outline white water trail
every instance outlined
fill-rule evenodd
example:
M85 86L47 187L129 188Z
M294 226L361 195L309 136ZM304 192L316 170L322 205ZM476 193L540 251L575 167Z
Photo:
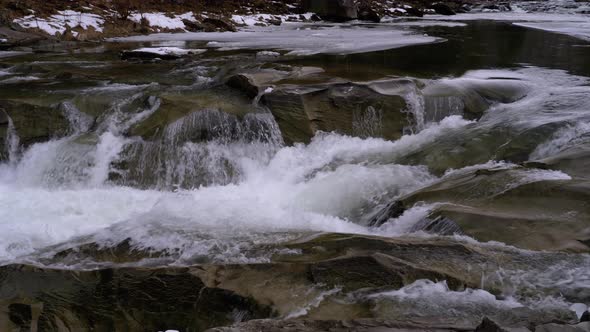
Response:
M573 147L582 142L590 140L590 122L583 121L575 124L569 125L559 130L548 140L540 144L530 155L529 159L536 160L554 156L567 149Z

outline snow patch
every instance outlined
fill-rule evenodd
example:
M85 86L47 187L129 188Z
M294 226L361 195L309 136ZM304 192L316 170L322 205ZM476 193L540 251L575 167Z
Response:
M256 57L259 58L266 58L279 57L281 54L279 52L269 51L259 51L261 52L257 52Z
M36 28L41 30L50 35L55 35L56 33L63 34L68 26L71 28L80 27L85 30L87 30L92 27L98 32L103 32L104 19L98 15L95 14L85 13L69 10L64 10L45 18L41 18L34 15L29 15L12 21L24 28L31 29ZM77 35L77 31L72 31L73 36Z
M156 54L161 55L176 55L201 54L207 51L204 49L185 49L177 47L148 47L146 48L142 48L133 50L132 52L140 52Z
M130 20L139 24L144 17L148 22L151 27L155 27L169 29L183 29L187 28L183 22L184 19L193 21L195 18L193 12L188 12L183 14L177 15L172 15L159 12L152 13L134 13L129 16Z

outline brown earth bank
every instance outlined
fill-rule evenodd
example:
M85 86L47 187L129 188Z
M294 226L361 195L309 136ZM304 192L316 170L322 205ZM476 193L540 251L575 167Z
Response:
M37 43L41 39L84 41L99 41L105 38L162 32L208 31L235 31L241 24L231 20L232 15L248 15L271 14L259 19L256 25L279 25L285 21L305 22L321 20L336 21L345 21L355 19L377 22L384 16L407 16L412 17L433 14L452 15L456 13L469 11L474 8L493 10L512 10L506 1L490 0L455 0L439 2L428 0L297 0L275 1L253 0L207 0L203 1L175 0L153 0L149 1L131 0L92 0L70 1L50 0L46 1L30 0L0 0L0 49ZM100 32L91 27L71 24L75 26L67 25L65 31L51 33L39 27L39 22L52 16L61 16L67 10L79 14L95 15L105 21ZM141 19L133 20L129 17L136 13L143 14L156 12L161 13L171 18L191 11L195 16L182 20L184 27L180 28L160 27L154 26L141 14ZM24 17L31 17L32 23L28 25L15 21ZM300 15L307 12L317 13L317 15Z

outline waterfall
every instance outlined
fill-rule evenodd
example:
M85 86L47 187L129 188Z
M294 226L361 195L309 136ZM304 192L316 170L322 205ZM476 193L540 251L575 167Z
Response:
M368 137L378 137L382 135L382 119L383 113L382 109L376 109L372 106L368 106L367 108L363 109L358 109L353 112L353 135L356 136L365 138Z
M465 105L463 101L460 97L456 96L429 96L424 99L424 107L426 115L425 116L427 122L437 122L449 116L454 115L462 115L465 109Z
M132 141L124 147L121 155L115 164L111 179L117 183L147 188L169 189L174 188L193 188L206 185L235 183L242 178L244 160L254 160L258 162L267 162L282 144L282 138L276 122L270 113L249 113L242 118L216 110L203 110L194 112L166 126L160 138L149 141L140 138Z
M424 97L421 91L416 85L413 89L404 96L406 103L406 108L405 112L408 113L409 125L404 129L404 133L407 134L417 133L421 131L425 128L425 106Z
M15 165L18 161L19 157L20 143L20 139L14 125L12 120L8 115L8 125L6 135L6 147L8 159L10 165Z

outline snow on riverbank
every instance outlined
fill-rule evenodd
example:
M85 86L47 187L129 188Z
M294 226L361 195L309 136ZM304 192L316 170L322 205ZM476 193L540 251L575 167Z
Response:
M134 13L129 16L130 20L136 23L141 23L142 18L146 19L151 27L164 28L173 30L176 29L181 29L185 31L186 27L183 21L184 20L194 21L195 19L193 12L188 12L183 14L177 15L158 12L152 13Z
M78 26L85 30L92 28L98 32L102 32L104 23L105 22L104 18L96 14L77 12L79 11L66 10L58 11L58 13L45 18L38 17L34 15L29 15L12 21L24 28L31 29L39 29L50 35L62 34L66 31L67 27L73 28ZM73 36L77 35L77 31L72 31Z

